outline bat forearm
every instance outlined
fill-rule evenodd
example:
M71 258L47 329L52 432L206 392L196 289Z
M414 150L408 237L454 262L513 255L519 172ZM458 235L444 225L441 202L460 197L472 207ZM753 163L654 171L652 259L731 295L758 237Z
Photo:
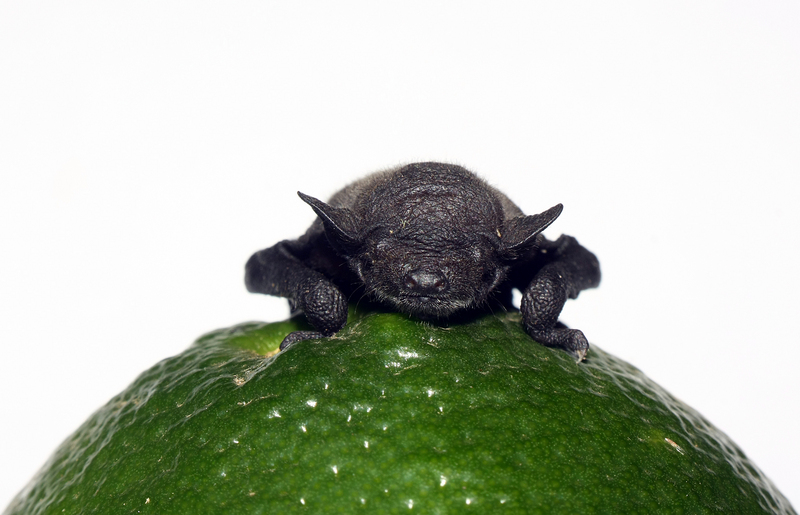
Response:
M571 352L581 361L589 347L588 342L582 332L578 330L557 327L558 318L567 299L576 298L583 289L596 287L600 281L599 263L596 257L570 236L562 236L554 242L545 242L540 251L547 261L524 290L520 307L524 325L529 334L543 344L563 348Z
M245 281L248 291L284 297L289 299L293 309L302 310L311 324L323 335L335 334L346 323L347 311L347 302L341 291L321 273L310 268L294 256L289 247L292 242L284 241L254 254L247 262Z
M299 290L304 282L326 280L324 275L309 268L295 257L289 250L287 241L283 241L269 248L257 252L251 256L245 267L245 283L249 292L278 296L294 300L298 296Z

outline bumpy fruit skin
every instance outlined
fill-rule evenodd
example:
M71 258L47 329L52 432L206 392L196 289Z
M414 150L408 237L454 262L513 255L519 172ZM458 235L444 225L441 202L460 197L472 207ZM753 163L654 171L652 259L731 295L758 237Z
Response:
M567 353L536 345L522 330L517 312L485 317L472 323L446 328L431 327L398 314L352 313L347 327L333 338L301 341L280 354L272 353L288 332L305 328L299 319L275 324L250 323L205 335L182 354L158 363L96 413L66 441L7 510L7 514L147 513L170 514L351 513L361 511L376 513L617 513L795 513L785 498L728 437L631 366L594 347L585 362L577 365Z

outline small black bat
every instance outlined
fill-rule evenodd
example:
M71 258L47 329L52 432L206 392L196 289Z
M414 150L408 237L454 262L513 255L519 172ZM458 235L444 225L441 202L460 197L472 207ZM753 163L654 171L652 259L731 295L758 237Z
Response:
M316 331L299 331L288 334L281 344L281 350L296 341L333 335L346 324L348 300L365 298L424 320L442 320L499 306L512 310L512 288L522 291L520 308L524 328L533 339L546 346L562 348L582 360L590 346L582 332L562 325L557 320L567 298L576 298L581 290L598 286L600 279L599 260L572 237L564 235L551 242L539 234L562 213L561 203L537 215L527 216L506 196L461 166L427 161L375 173L344 187L326 203L299 192L300 198L312 207L318 217L304 235L296 240L286 240L254 254L246 264L246 284L248 291L289 298L293 313L302 312Z

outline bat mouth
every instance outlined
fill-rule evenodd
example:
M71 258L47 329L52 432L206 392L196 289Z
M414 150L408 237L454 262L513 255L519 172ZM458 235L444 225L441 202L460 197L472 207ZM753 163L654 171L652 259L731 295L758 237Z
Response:
M439 301L442 299L438 296L430 295L405 295L400 298L408 298L413 299L413 301L426 303Z
M412 303L419 303L423 305L444 304L453 302L445 296L434 295L426 294L428 295L418 294L402 294L397 297L398 301Z
M466 307L468 303L447 296L412 294L403 294L392 299L394 305L401 311L405 312L423 319L429 319L446 317Z

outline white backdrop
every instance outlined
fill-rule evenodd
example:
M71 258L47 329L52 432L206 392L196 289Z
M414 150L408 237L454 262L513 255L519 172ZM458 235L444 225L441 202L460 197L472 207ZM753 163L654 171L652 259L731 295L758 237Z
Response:
M800 233L797 177L800 165L800 5L796 2L490 2L468 6L461 2L0 2L0 303L0 414L0 507L4 507L70 432L147 367L186 348L201 333L247 320L281 320L289 313L285 301L245 292L242 265L253 251L301 234L314 217L295 190L324 198L346 183L375 169L418 160L449 160L475 170L532 214L562 201L566 210L546 235L572 234L600 257L603 284L568 304L562 320L584 330L592 343L636 365L731 436L793 502L800 508L800 422L796 363Z

